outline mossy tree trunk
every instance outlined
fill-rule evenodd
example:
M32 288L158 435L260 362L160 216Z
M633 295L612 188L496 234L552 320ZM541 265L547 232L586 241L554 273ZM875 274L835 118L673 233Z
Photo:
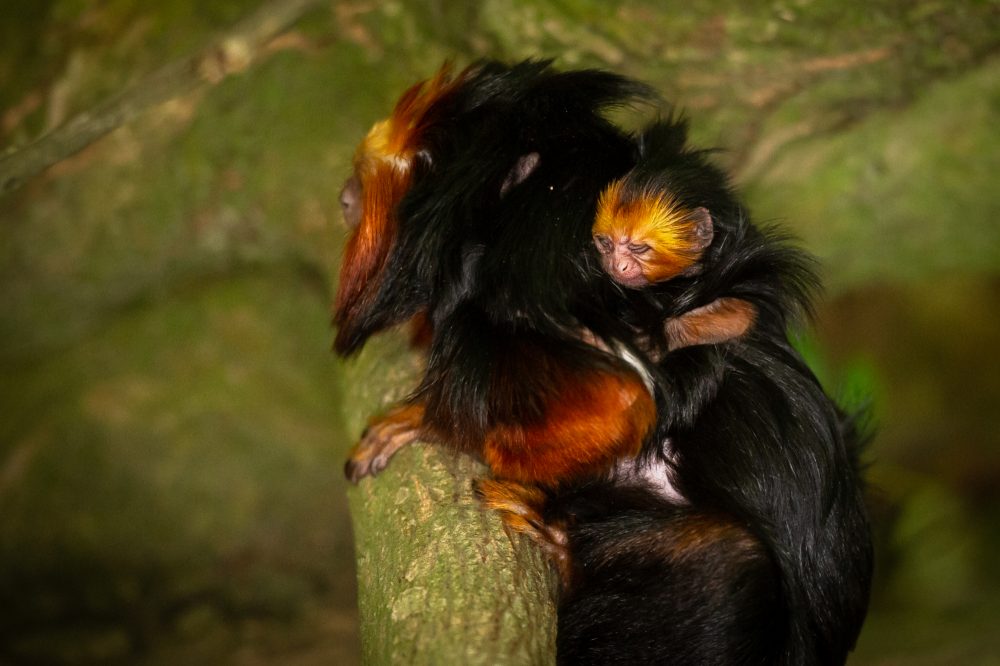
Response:
M349 494L357 552L362 651L365 664L551 664L554 655L556 579L550 564L527 538L507 532L498 518L480 507L472 491L472 480L487 473L485 466L468 456L457 454L429 443L419 443L402 450L378 477L364 479ZM414 383L420 360L405 350L405 344L391 335L366 349L359 360L350 364L346 372L345 422L359 434L368 415L384 408Z

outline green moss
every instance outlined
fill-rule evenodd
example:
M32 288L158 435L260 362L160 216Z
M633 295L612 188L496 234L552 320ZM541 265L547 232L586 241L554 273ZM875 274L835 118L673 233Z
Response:
M851 131L795 142L768 165L764 173L749 184L749 197L759 215L781 215L820 255L831 283L840 286L879 279L916 279L942 272L969 272L993 270L1000 265L1000 232L993 222L1000 213L992 178L1000 167L1000 140L992 128L1000 117L997 82L1000 63L991 62L959 80L934 85L920 101L904 113L877 113ZM950 226L945 220L961 221Z
M1 589L3 625L30 633L46 626L64 626L64 617L107 617L108 623L121 622L132 639L146 629L126 619L137 607L167 636L173 629L170 609L207 596L226 614L286 618L306 611L322 588L349 595L352 575L337 564L350 555L347 522L341 506L342 483L330 473L345 442L340 433L339 374L327 350L326 303L294 274L275 272L213 284L137 309L71 348L12 378L0 400L7 408L15 405L28 416L5 422L5 459L21 462L6 469L0 516L0 565L8 574Z

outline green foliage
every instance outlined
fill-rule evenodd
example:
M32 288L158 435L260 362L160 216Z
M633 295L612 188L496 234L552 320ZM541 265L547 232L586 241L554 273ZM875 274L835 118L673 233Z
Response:
M884 390L877 369L870 359L855 357L844 363L832 364L826 356L821 342L812 334L806 332L794 336L792 340L794 346L803 357L827 392L832 396L842 408L851 413L865 413L871 409L874 397Z

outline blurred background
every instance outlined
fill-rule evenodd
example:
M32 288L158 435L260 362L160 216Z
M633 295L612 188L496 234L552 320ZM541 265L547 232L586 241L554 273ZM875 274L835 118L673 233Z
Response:
M851 406L870 401L879 432L869 455L879 559L872 611L851 664L1000 664L1000 316L1000 2L899 0L659 3L592 0L375 1L243 0L4 0L0 8L0 149L8 154L80 115L129 119L0 198L0 664L127 663L349 664L358 662L352 546L340 465L359 415L346 413L342 396L354 392L330 350L329 310L343 232L336 198L355 144L407 84L432 74L444 59L555 57L560 67L601 66L646 80L691 116L696 142L722 148L717 157L743 189L758 221L782 223L821 259L827 291L814 326L801 332L801 346L829 390ZM217 40L250 16L272 32L246 48Z

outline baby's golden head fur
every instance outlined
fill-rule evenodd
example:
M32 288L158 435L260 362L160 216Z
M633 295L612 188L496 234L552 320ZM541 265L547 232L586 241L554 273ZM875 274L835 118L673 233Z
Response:
M653 185L637 186L627 176L608 185L600 196L592 233L606 270L617 281L625 286L638 287L667 280L679 275L695 272L702 253L712 240L713 228L710 212L704 207L684 207L673 194Z

